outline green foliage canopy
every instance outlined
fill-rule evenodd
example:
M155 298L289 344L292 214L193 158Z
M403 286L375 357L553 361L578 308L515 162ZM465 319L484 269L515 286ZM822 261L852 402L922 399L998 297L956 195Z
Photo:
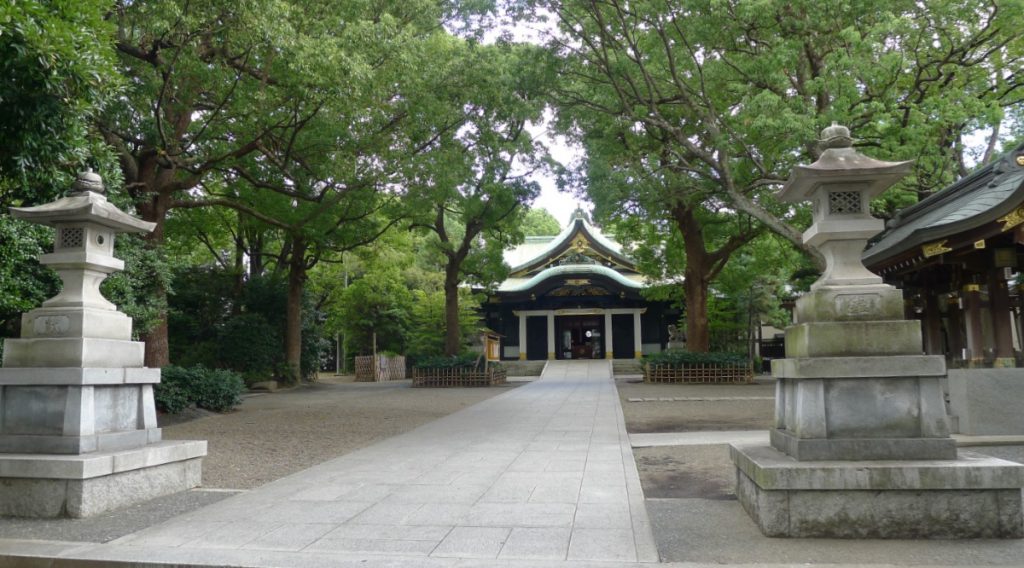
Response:
M35 204L45 202L70 187L76 173L87 165L98 166L96 160L107 152L91 131L91 123L117 92L123 80L116 74L113 47L113 27L102 19L110 3L104 0L61 1L20 0L0 3L0 99L0 198L2 210L25 201Z
M526 211L521 223L520 228L524 236L547 236L558 235L562 230L560 222L546 209L542 208L531 208Z
M606 215L655 220L676 226L678 237L625 224L638 240L653 236L652 257L671 254L665 244L677 239L685 250L688 310L704 304L707 289L693 282L714 280L732 253L768 227L819 260L821 256L803 246L800 236L807 212L778 203L773 196L796 164L813 162L820 152L815 141L821 129L834 121L849 126L864 152L884 160L915 160L914 174L875 206L883 214L938 189L966 171L965 135L999 124L1024 94L1024 32L1018 24L1023 10L1020 2L956 1L929 2L862 0L847 2L783 1L535 0L523 4L555 17L559 31L551 35L549 46L564 62L563 81L558 96L564 131L583 140L589 159L577 177Z

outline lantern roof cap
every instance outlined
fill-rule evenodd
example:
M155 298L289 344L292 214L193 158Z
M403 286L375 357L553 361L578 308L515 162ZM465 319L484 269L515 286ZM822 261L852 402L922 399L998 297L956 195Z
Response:
M847 128L834 124L823 130L819 144L824 150L818 160L809 165L799 165L794 168L789 179L777 196L781 201L794 203L810 200L815 192L823 186L841 186L841 191L861 191L866 199L870 199L880 194L910 172L912 161L892 162L878 160L860 153L852 146L853 141Z
M11 207L10 211L12 215L30 222L51 226L68 223L83 222L92 222L112 229L116 232L148 233L154 229L155 223L144 221L126 213L107 201L106 197L102 194L103 186L101 177L91 171L80 174L73 187L76 191L53 202L31 207Z

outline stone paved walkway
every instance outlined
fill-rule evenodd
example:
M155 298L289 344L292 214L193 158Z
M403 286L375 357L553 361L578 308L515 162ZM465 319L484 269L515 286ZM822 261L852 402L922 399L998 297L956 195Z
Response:
M84 546L73 552L73 557L260 565L399 565L446 566L459 559L542 561L657 562L657 554L616 390L606 361L551 362L541 379L396 437L107 544Z

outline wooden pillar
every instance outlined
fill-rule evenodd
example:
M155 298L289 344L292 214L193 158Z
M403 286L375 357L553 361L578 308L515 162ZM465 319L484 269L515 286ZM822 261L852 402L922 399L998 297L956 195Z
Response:
M992 268L989 272L988 284L989 292L989 303L993 328L994 350L995 357L994 366L999 367L1015 367L1015 361L1013 347L1013 333L1009 292L1001 268Z
M633 311L634 342L634 352L635 350L634 358L639 359L643 357L642 348L641 321L641 315L640 310Z
M612 313L609 311L605 311L604 315L605 339L605 359L614 359L613 343L612 320Z
M965 324L962 307L963 297L959 298L949 298L947 310L948 324L947 331L949 355L953 360L966 360L964 334Z
M552 311L547 313L547 357L550 361L555 359L556 340L555 335L554 317L554 312Z
M981 293L979 284L966 284L963 288L963 298L965 322L967 357L968 366L977 367L982 366L984 359L984 346L981 309Z
M518 313L519 325L519 360L527 360L527 355L526 339L527 335L527 317L525 313L521 312Z
M924 338L924 350L927 355L938 355L943 353L942 321L941 320L942 316L939 305L939 294L933 290L923 290L925 300L923 328Z

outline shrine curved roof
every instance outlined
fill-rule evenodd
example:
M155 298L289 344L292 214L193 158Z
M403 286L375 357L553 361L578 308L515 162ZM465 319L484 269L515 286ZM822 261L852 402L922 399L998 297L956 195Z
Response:
M862 255L866 266L877 267L917 247L995 222L1008 215L1024 203L1024 143L943 190L899 212Z
M504 258L511 268L512 274L543 267L546 263L571 247L577 235L582 235L591 247L606 255L619 264L632 269L636 268L634 262L623 253L621 245L603 234L600 230L591 224L582 211L577 210L570 222L558 235L551 237L527 237L523 244L505 252Z
M593 275L603 277L613 281L621 286L638 290L645 287L643 282L630 278L611 268L599 265L562 265L550 267L529 278L517 278L505 280L497 290L500 293L525 292L552 278L563 276Z

